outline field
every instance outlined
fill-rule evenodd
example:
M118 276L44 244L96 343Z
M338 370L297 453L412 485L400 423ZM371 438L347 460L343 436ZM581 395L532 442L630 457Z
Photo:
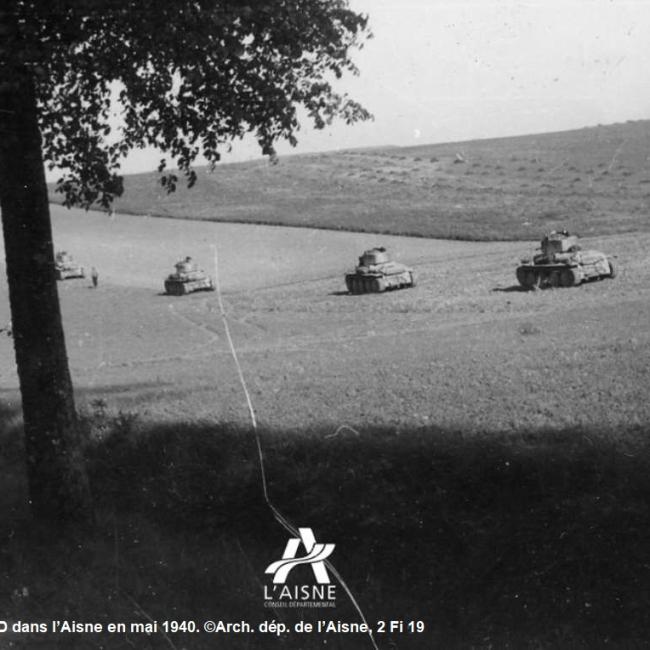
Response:
M87 454L98 511L98 531L92 539L52 539L29 524L21 465L19 399L10 338L0 338L2 520L0 620L160 621L166 619L281 620L289 625L321 618L358 622L358 616L340 589L335 612L264 610L261 598L265 566L281 557L287 538L262 500L258 460L248 411L214 292L179 298L163 295L163 280L175 260L190 253L221 284L226 315L257 418L272 502L297 525L313 527L317 540L337 544L332 559L376 630L378 620L424 621L424 633L376 633L379 649L643 648L650 632L648 428L650 380L650 230L642 192L623 203L608 185L594 213L575 216L584 244L614 256L618 277L573 288L520 292L513 271L552 220L519 227L501 241L502 222L458 209L459 220L443 219L444 210L427 224L436 229L445 221L452 236L473 228L466 241L148 217L78 212L53 206L55 244L100 273L97 290L85 279L59 283L70 362L78 404L87 428ZM208 636L201 634L59 637L35 634L0 636L0 648L318 648L373 648L367 635ZM395 259L413 266L419 279L416 288L379 295L348 296L342 277L365 247L384 244ZM573 193L554 196L521 193L528 203L512 203L507 222L534 203L538 214ZM411 230L419 209L414 200L385 230ZM448 175L469 171L480 150L463 148L464 163L448 163ZM485 156L511 157L514 144L483 143ZM346 165L380 156L379 152L336 154ZM304 227L322 218L317 199L305 211ZM397 156L423 156L423 151L394 150L391 165L408 164ZM630 138L612 164L610 176L637 142ZM263 220L246 202L255 192L240 198L242 216ZM644 177L644 160L632 169L636 187ZM9 318L5 298L0 301L0 324ZM463 205L484 203L469 191ZM287 178L295 161L277 166ZM301 211L291 202L291 219ZM417 184L408 173L409 193Z
M126 195L115 204L118 212L249 223L266 223L468 240L536 240L544 230L566 228L587 237L650 230L648 216L650 197L650 165L647 154L650 144L650 120L555 133L457 143L364 150L352 150L282 158L276 166L263 161L219 166L214 172L198 168L198 184L189 192L181 180L175 193L167 196L152 173L126 177Z
M616 280L591 283L573 291L519 292L513 272L520 257L534 250L536 243L466 243L264 227L145 219L77 213L54 208L59 246L75 251L79 262L99 267L101 291L92 291L85 281L70 281L60 284L71 366L80 397L111 389L111 403L120 410L145 405L153 419L214 420L244 424L248 422L213 293L195 294L183 300L160 295L171 262L190 251L214 276L214 248L219 252L220 277L234 336L252 387L262 424L307 430L312 426L387 424L398 428L434 425L466 431L514 431L575 426L615 428L646 423L650 414L646 401L648 327L648 235L616 235L583 242L616 257L620 272ZM383 295L348 296L342 278L366 245L385 244L396 258L418 269L417 288ZM8 339L4 346L3 383L13 383Z

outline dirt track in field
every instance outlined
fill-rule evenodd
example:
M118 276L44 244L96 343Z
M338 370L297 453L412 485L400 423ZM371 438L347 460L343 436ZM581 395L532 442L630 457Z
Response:
M386 424L398 431L420 427L441 427L473 432L518 432L575 427L586 432L601 430L614 434L649 424L650 276L650 235L619 235L582 242L616 257L619 277L574 288L523 293L516 286L514 270L520 257L533 251L534 243L469 243L272 227L220 224L80 213L53 207L56 248L69 250L85 267L96 266L100 273L100 288L93 290L86 279L59 283L70 361L80 404L87 408L93 398L105 399L110 409L136 412L142 419L184 421L247 422L246 406L224 335L215 293L200 293L181 298L162 295L164 277L178 258L190 254L214 276L214 244L219 253L219 274L232 331L261 425L290 429ZM394 258L415 266L419 281L416 288L379 295L349 296L342 278L365 247L385 244ZM14 402L17 398L11 339L0 339L0 397ZM8 318L6 287L3 277L0 322Z

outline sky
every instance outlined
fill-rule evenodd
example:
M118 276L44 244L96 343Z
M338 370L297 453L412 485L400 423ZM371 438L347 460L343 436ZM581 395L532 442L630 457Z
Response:
M322 131L313 131L305 121L298 135L299 146L278 145L280 155L347 148L392 145L404 146L546 132L650 118L650 0L543 0L524 2L512 0L350 0L351 9L368 15L374 37L352 56L361 73L356 77L348 75L335 87L363 104L374 116L374 121L350 126L337 124ZM159 159L158 153L140 150L122 166L126 173L154 169ZM254 142L235 142L232 154L223 155L223 163L261 157Z

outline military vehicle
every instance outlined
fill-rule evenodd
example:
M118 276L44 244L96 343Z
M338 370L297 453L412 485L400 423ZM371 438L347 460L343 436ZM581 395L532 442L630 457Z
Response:
M183 295L202 290L213 291L215 287L211 278L205 274L189 256L175 264L176 271L168 276L164 283L166 293L170 295Z
M60 251L55 254L55 268L57 280L62 280L72 278L85 278L85 273L84 268L76 263L71 255L65 251Z
M563 231L550 231L541 241L541 252L537 254L531 259L522 259L521 264L516 270L516 276L520 285L527 290L546 287L571 287L576 286L587 280L615 277L616 272L612 259L600 251L592 250L583 250L578 242L578 237Z
M364 252L359 258L359 262L354 271L345 275L345 280L348 291L353 294L378 293L388 290L405 288L415 286L415 276L412 269L400 263L391 261L384 247L375 247Z

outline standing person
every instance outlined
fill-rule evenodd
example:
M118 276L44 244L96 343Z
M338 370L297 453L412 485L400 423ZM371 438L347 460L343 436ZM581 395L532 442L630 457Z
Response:
M91 277L94 289L95 288L97 288L98 284L98 279L99 277L97 269L93 266L91 269Z

